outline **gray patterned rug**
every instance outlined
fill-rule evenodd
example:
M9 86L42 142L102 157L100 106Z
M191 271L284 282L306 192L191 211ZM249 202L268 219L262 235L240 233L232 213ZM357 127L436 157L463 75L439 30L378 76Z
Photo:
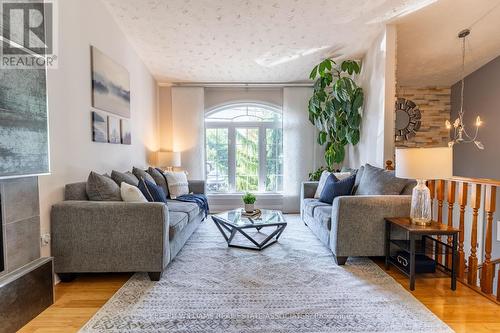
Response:
M222 332L245 333L270 332L274 333L307 332L452 332L448 327L374 263L368 259L350 259L344 267L336 266L329 250L321 244L301 222L299 216L287 216L288 226L278 243L260 252L229 248L210 219L203 223L174 261L170 265L160 282L150 282L146 274L135 274L84 327L80 332L170 332L201 333Z

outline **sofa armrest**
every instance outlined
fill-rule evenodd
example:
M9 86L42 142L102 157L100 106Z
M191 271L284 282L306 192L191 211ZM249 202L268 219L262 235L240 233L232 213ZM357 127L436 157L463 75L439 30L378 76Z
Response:
M189 190L190 194L191 192L195 194L205 194L205 181L203 180L190 180L188 181L189 185Z
M95 202L87 201L66 201L53 206L51 212L52 254L54 258L56 273L87 272L123 272L128 271L161 272L169 261L169 218L167 205L160 203Z
M307 182L302 182L301 189L301 200L305 199L306 198L314 198L315 193L317 189L319 182L315 181L305 181Z
M336 256L380 256L384 255L385 228L385 217L399 217L410 216L411 196L395 195L379 195L377 196L345 196L335 198L332 208L332 216L330 236L330 248Z

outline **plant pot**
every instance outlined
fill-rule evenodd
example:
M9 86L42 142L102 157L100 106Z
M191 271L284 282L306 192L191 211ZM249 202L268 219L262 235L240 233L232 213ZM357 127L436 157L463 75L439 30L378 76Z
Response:
M245 210L247 213L251 213L254 212L255 208L255 204L245 204Z

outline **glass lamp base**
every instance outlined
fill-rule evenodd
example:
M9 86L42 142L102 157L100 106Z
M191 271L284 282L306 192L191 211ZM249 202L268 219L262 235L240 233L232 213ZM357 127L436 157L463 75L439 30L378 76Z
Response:
M430 190L426 185L424 180L419 179L412 193L412 199L410 216L412 223L419 225L430 225L432 220Z

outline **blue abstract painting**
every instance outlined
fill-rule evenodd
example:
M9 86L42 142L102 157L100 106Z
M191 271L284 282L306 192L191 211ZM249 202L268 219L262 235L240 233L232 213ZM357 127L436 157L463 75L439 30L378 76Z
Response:
M107 118L108 117L99 112L93 111L92 114L92 125L93 141L95 142L99 142L106 143L109 141L108 140Z
M125 118L130 118L130 80L128 70L117 63L95 47L91 47L92 61L92 107L112 113L113 113Z

